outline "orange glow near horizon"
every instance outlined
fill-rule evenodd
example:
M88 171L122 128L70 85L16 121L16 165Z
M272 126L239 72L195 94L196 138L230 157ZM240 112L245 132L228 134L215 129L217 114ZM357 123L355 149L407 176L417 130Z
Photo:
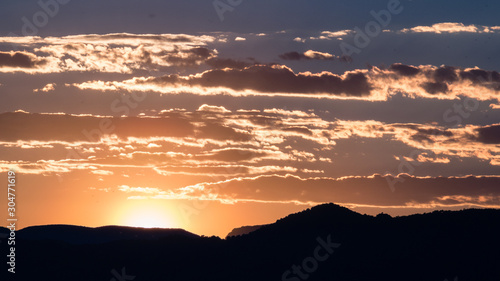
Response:
M184 226L179 225L179 220L172 214L175 214L169 204L164 204L167 202L162 202L158 200L128 200L126 202L113 220L119 225L134 227L149 228L180 228Z

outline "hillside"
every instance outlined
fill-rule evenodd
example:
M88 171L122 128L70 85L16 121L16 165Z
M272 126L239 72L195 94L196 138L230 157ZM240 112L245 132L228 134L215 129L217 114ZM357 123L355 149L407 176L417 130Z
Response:
M286 217L244 235L225 239L202 237L183 232L178 235L160 235L164 230L153 230L107 227L93 229L93 242L84 244L77 232L88 233L88 228L72 228L73 243L66 239L61 231L69 226L41 226L24 231L43 233L45 227L52 238L57 236L59 240L35 240L33 235L19 235L17 255L19 266L17 276L25 281L50 275L50 280L109 280L113 278L112 269L120 273L123 267L128 275L136 277L132 280L356 280L453 280L456 276L460 280L499 280L500 253L500 210L480 209L471 209L460 211L439 211L425 214L391 218L387 215L372 216L362 215L334 204L324 204ZM103 237L110 237L118 229L141 234L133 237L128 234L106 242Z

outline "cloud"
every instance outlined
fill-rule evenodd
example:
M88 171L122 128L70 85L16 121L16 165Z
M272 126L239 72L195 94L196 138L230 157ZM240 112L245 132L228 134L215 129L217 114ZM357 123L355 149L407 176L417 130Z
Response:
M387 100L390 96L402 93L411 97L446 99L455 99L461 96L465 96L479 100L499 100L500 82L500 74L495 71L488 71L477 68L460 68L446 65L440 66L424 65L414 66L398 63L387 67L372 67L368 69L358 69L338 75L328 72L315 73L306 72L296 73L288 67L283 65L253 65L241 69L237 68L214 69L188 76L182 76L173 74L160 77L138 77L120 82L116 81L91 81L72 85L81 89L108 90L151 91L169 94L186 92L202 95L217 95L222 93L238 96L256 95L271 96L295 96L317 98L326 98L361 99L375 101Z
M482 143L487 144L500 144L500 124L495 124L497 125L493 125L481 127L477 129L476 130L478 134L477 136L477 140Z
M414 33L426 33L443 34L466 33L494 33L500 30L500 26L488 26L469 24L471 25L465 25L464 23L454 22L444 22L440 23L436 23L431 25L417 26L406 28L399 30L388 30L390 29L383 30L384 32L405 34ZM315 40L329 40L336 39L341 40L345 37L349 35L355 34L355 30L349 29L333 31L323 31L317 36L313 36L308 39Z
M175 43L185 44L187 43L197 45L209 42L213 42L217 38L207 35L202 35L200 36L184 34L142 34L120 33L110 33L108 34L93 34L71 35L60 37L47 37L43 38L39 37L30 37L31 41L37 43L55 43L55 44L72 42L85 43L111 43L121 45L133 45L137 46L145 44L161 44L168 43L166 44Z
M434 33L438 34L445 33L459 33L463 32L468 33L481 33L490 32L490 28L485 26L470 25L466 25L462 23L452 22L444 22L442 23L437 23L430 26L418 26L411 28L406 28L401 30L401 32L406 33Z
M333 60L338 59L338 57L328 53L319 52L317 51L309 50L303 53L293 52L291 52L285 53L281 55L279 55L280 58L284 60Z
M41 72L92 71L115 73L131 73L138 70L158 71L170 67L189 67L198 66L208 59L216 56L216 51L206 48L206 44L215 41L215 37L203 35L197 36L178 34L161 34L159 35L118 33L120 34L88 35L76 35L60 37L0 37L0 43L10 44L12 46L29 50L33 53L23 52L0 53L0 71L4 72L9 71ZM37 54L44 54L44 58L37 58Z
M44 58L39 58L34 54L26 52L0 52L0 72L2 68L19 69L31 69L38 68L45 65L47 62Z
M92 174L101 175L112 175L115 174L111 171L103 170L92 170L91 172Z
M237 149L228 148L213 151L206 156L210 159L215 160L227 162L236 162L252 160L252 159L264 157L268 155L266 152L257 150L247 149Z
M349 167L354 167L365 175L396 169L403 160L418 168L418 175L426 173L452 175L460 174L468 165L474 165L476 170L491 173L500 162L500 148L498 144L498 123L486 126L471 125L449 128L435 124L401 123L388 123L372 120L330 120L311 111L287 110L274 108L262 110L229 110L222 106L204 104L194 111L178 110L165 110L148 116L126 117L56 114L35 114L20 112L0 114L0 130L11 133L0 136L0 153L7 159L0 168L18 167L27 173L35 174L56 173L67 173L84 168L93 167L91 174L103 176L108 171L115 173L109 176L119 176L119 172L136 167L162 175L188 175L198 177L221 174L242 176L246 174L279 173L317 171L324 171L323 175L334 177L347 176L351 174ZM190 166L203 167L195 170Z
M305 43L306 41L307 40L300 37L297 37L293 39L293 41L298 42Z
M156 194L161 194L161 192L158 188L142 187L131 187L127 185L122 185L118 187L118 190L128 193L137 193Z
M500 194L497 187L500 183L500 177L496 176L483 177L479 176L455 177L431 177L421 178L401 175L402 181L396 185L397 187L394 193L389 189L388 182L395 179L389 176L376 175L365 177L347 177L340 179L335 179L324 177L303 178L296 176L260 175L262 176L237 178L216 182L207 182L170 191L168 196L151 196L156 199L191 198L198 198L202 197L228 204L233 204L239 202L249 202L297 204L306 205L330 202L358 206L371 206L395 208L410 208L454 207L458 206L469 207L500 207ZM480 189L471 189L470 186L480 186Z
M289 127L287 128L283 128L282 130L286 132L295 132L301 134L312 136L313 134L313 132L307 128L305 127Z
M90 88L98 89L103 86L114 89L127 88L129 84L132 89L154 90L164 88L168 89L177 88L183 91L188 87L215 88L225 88L237 91L243 91L250 90L262 93L286 93L309 94L330 94L340 96L351 96L360 97L369 95L371 89L367 78L363 72L347 72L343 75L338 75L327 72L317 74L307 73L294 73L290 68L280 65L256 65L240 69L209 70L197 75L186 76L168 75L161 77L137 78L120 83L96 81L80 84L74 84L74 86L84 89ZM96 85L96 83L101 84L101 86Z
M79 141L98 142L103 138L108 135L114 134L120 138L137 137L152 137L157 136L171 137L194 136L194 126L188 121L173 115L160 118L150 118L128 117L127 118L82 116L24 113L4 113L0 115L0 128L5 131L9 131L11 134L3 134L0 138L3 141L33 140L44 141L61 141L74 142ZM221 135L217 138L223 138ZM218 135L214 132L214 136Z
M472 82L477 85L491 83L491 88L495 90L500 90L500 85L499 87L500 79L500 74L496 71L488 71L477 68L469 68L461 71L459 73L460 78L468 80ZM457 81L455 77L452 78L455 79L449 82Z
M354 30L346 29L345 30L333 31L322 31L319 36L315 37L314 36L309 38L309 39L314 40L331 40L332 38L335 39L342 40L342 37L344 37L350 34L354 33Z
M436 94L440 93L445 94L448 92L448 87L446 83L436 82L424 82L421 86L426 92L433 95Z
M228 113L232 111L226 109L226 108L222 106L217 106L204 104L200 106L197 111L207 112L220 113Z
M374 67L367 73L372 89L373 87L372 95L380 97L386 97L392 93L401 92L411 96L417 96L427 98L452 99L462 96L467 96L479 100L499 100L498 92L500 91L500 76L498 72L494 71L488 71L477 68L461 68L443 65L438 67L427 65L414 66L399 64L392 64L388 69Z
M35 89L34 92L45 92L54 91L55 89L56 84L54 83L48 83L50 84L46 84L42 89Z
M412 66L408 65L404 65L400 63L395 63L397 64L392 64L389 69L403 76L410 76L408 77L414 76L420 73L420 69L417 67Z

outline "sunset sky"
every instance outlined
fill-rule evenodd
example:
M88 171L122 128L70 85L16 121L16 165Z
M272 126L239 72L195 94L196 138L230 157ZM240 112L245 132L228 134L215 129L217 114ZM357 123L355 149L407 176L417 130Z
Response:
M500 208L500 43L499 1L453 1L383 0L338 1L258 0L119 1L41 0L5 2L0 12L0 172L6 186L9 169L17 171L18 225L69 224L89 226L116 225L180 228L199 234L225 236L233 227L270 223L283 216L326 202L338 203L360 213L402 215L442 209Z

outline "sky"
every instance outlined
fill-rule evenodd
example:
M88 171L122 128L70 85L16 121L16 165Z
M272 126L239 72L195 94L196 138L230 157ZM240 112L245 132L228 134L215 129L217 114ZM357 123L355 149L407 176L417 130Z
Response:
M2 3L0 15L0 174L6 183L8 170L16 171L18 225L70 224L87 226L122 225L145 227L183 228L196 234L224 236L234 227L271 223L288 214L330 201L373 216L382 212L397 216L443 209L500 208L500 26L498 1L427 1L407 0L309 1L289 0L143 1L21 0Z

